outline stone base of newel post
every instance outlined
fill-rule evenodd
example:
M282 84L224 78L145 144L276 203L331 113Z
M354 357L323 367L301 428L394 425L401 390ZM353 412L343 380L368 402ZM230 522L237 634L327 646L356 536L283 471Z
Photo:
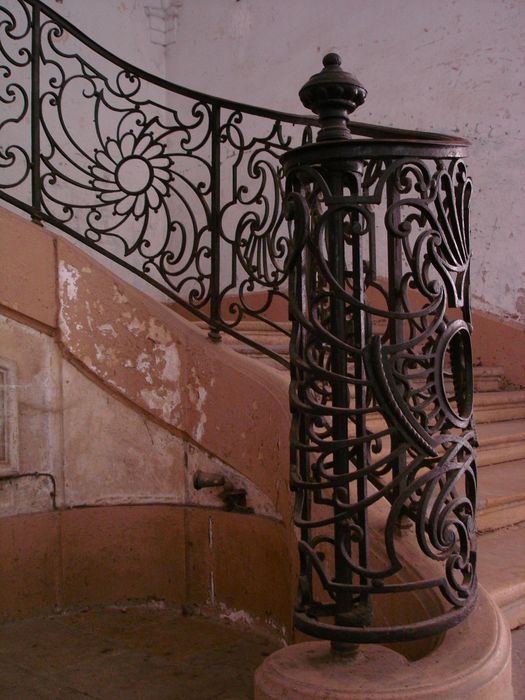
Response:
M479 602L475 610L462 624L446 633L443 642L429 655L412 663L399 654L379 645L362 645L354 657L338 657L331 654L329 642L317 641L298 644L281 649L267 658L255 674L255 700L400 700L513 700L510 633L499 611L485 592L481 590Z

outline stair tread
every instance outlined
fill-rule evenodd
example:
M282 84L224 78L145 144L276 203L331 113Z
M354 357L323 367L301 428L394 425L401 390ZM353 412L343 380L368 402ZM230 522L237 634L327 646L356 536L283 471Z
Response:
M504 369L502 366L492 365L487 366L474 366L473 369L474 375L483 376L504 375Z
M511 390L488 391L482 392L475 392L475 400L474 398L475 408L480 407L504 404L516 404L525 403L525 390L521 389L513 389Z
M522 459L486 467L479 472L478 477L478 482L479 504L481 508L486 508L516 501L525 500L525 459Z
M253 355L257 357L257 360L265 355L258 349L253 347L246 344L239 344L239 346L235 348L238 353L243 354ZM284 356L288 354L288 350L289 346L288 342L277 344L271 344L266 346L267 348L276 354Z
M511 442L525 440L525 419L512 419L512 420L484 423L478 426L477 431L481 447L489 447L492 445L498 445L502 442Z
M478 572L480 581L500 606L508 605L525 596L525 523L486 533L480 536L479 540L478 563Z

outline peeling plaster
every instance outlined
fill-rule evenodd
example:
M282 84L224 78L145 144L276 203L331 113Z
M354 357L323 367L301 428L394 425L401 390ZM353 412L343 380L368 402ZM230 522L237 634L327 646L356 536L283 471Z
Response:
M69 300L76 300L78 291L77 284L81 273L71 265L65 264L62 260L59 263L59 283L60 287L65 293L65 297Z
M107 379L108 384L109 384L115 388L124 395L126 395L127 391L124 387L120 386L115 380L109 377Z
M151 369L150 358L147 353L141 353L137 358L136 363L136 367L138 371L142 373L145 379L148 384L153 384L153 380L151 374ZM132 363L129 364L132 366Z
M110 367L114 367L118 365L120 361L117 351L114 347L108 347L104 345L99 345L95 343L94 346L96 353L96 358L99 362L103 362L107 363ZM104 374L107 376L107 370Z
M198 393L198 397L196 407L199 412L199 421L194 431L194 436L197 442L201 441L203 437L207 417L203 409L204 405L207 395L207 393L204 387L199 387L197 391Z
M180 360L176 345L173 343L167 346L159 348L163 353L164 357L165 365L161 376L163 380L170 381L177 383L180 376Z
M111 324L103 324L98 327L98 329L101 333L105 335L109 335L114 338L118 337L117 336L117 333Z
M199 383L195 368L193 367L191 371L192 378L196 386L189 385L189 396L191 403L193 403L199 416L198 422L192 431L194 439L200 443L204 435L205 426L207 421L207 417L204 411L204 407L207 396L207 389ZM213 386L212 382L209 383Z
M222 601L219 605L220 611L220 617L228 620L233 623L242 623L248 626L253 627L255 624L255 620L250 614L243 610L236 609L232 609L228 608Z
M147 338L156 343L167 346L174 342L170 333L162 323L157 322L155 318L149 318Z
M124 304L128 302L126 295L121 293L117 285L114 285L113 290L113 300L118 304Z
M78 289L77 285L80 274L78 270L72 266L60 261L58 268L58 279L61 296L67 300L71 301L77 299ZM59 312L59 324L63 337L67 343L71 335L71 330L69 326L69 320L66 316L63 303L61 302ZM77 331L79 329L77 324Z
M146 325L145 321L141 321L135 317L127 324L127 328L133 335L137 336L145 333L146 329ZM131 317L131 314L126 313L122 315L125 317Z
M140 395L151 410L157 411L161 412L163 419L167 422L172 423L176 421L181 402L179 390L174 391L163 387L162 388L149 390L145 389L141 390Z

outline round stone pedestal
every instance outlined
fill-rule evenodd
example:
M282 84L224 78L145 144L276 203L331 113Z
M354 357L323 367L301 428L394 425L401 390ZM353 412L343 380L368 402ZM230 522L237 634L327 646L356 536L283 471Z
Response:
M411 662L400 654L378 645L362 645L353 657L333 656L329 642L319 641L302 643L284 648L269 656L258 669L255 676L255 700L400 700L512 700L511 656L510 634L499 611L483 590L477 607L463 623L448 632L439 646L424 658Z

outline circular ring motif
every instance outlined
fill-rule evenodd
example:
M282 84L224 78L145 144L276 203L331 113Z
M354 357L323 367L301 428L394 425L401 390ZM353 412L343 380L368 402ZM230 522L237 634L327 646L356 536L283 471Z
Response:
M436 349L436 368L435 373L436 393L442 409L448 420L457 427L463 428L467 426L471 418L473 406L473 387L472 354L470 331L466 323L461 320L456 320L449 325L439 340Z
M123 159L117 167L115 174L115 178L116 182L121 189L128 194L139 194L147 190L151 183L153 178L153 169L148 161L139 156L132 156Z

